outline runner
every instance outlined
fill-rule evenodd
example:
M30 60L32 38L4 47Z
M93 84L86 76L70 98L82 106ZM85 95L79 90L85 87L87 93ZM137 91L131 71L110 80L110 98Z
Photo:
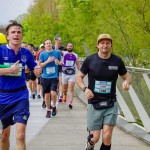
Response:
M42 97L40 96L42 92L43 101L42 104L43 109L44 108L46 108L46 103L45 102L43 90L41 84L42 77L38 77L37 88L37 97L38 99ZM36 57L36 61L39 61L39 57L42 51L43 52L45 49L43 42L41 45L40 43L40 48L38 52L37 53Z
M51 113L50 104L51 104L50 99L51 98L53 103L52 112L52 116L55 116L57 112L56 107L57 88L58 84L58 65L60 65L62 64L61 60L61 56L59 51L57 50L52 49L52 45L51 40L47 39L44 43L45 49L40 55L39 61L41 61L41 66L43 67L42 80L42 86L44 94L44 96L47 108L47 112L46 117L49 118L51 117Z
M75 82L76 66L79 71L80 67L80 64L78 60L78 56L77 54L73 52L73 45L72 43L68 43L66 47L67 51L62 51L63 56L62 61L63 62L62 67L62 76L63 92L64 96L63 97L63 101L66 102L67 98L67 93L68 91L69 103L69 108L72 109L73 105L74 90Z
M62 67L60 64L58 67L59 81L58 87L59 91L59 97L58 102L62 102L63 96L63 91L62 87L63 89L62 84ZM66 50L65 46L62 45L62 41L61 36L60 38L58 34L57 34L54 39L55 41L55 46L54 44L53 49L59 50L61 52L62 51L66 51Z
M10 23L6 28L6 29L8 44L3 46L0 46L0 64L3 64L11 67L6 68L0 68L0 120L2 121L3 131L2 138L1 136L0 143L0 149L3 150L8 150L10 144L9 140L10 132L10 126L16 123L16 150L25 150L26 148L25 136L26 130L26 125L30 114L29 107L29 93L26 86L25 75L25 65L27 65L30 70L34 70L35 75L39 76L40 75L41 75L42 70L40 66L36 64L32 56L31 52L24 48L20 47L21 41L23 37L23 33L22 32L23 28L21 24L20 24L15 21L10 21Z

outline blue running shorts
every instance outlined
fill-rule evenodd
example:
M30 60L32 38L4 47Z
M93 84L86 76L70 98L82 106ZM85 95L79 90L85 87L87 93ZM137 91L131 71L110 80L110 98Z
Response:
M0 107L0 120L1 120L3 125L3 129L7 128L8 126L13 125L17 122L18 123L27 124L28 119L30 115L29 108L29 99L22 99L14 103L10 104L1 104Z

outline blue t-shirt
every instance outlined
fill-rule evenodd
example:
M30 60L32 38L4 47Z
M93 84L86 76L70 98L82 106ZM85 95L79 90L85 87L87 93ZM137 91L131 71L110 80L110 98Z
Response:
M14 90L22 87L26 85L25 70L25 66L26 66L31 70L33 70L36 65L37 65L35 61L34 60L33 56L29 50L24 48L20 48L19 52L16 55L14 51L7 45L3 45L5 46L0 46L0 64L10 65L10 66L12 65L19 60L20 60L19 64L20 68L20 71L18 75L10 75L12 74L4 75L0 76L0 89L5 90ZM0 104L7 104L15 102L19 100L24 99L29 97L29 94L27 89L26 89L15 92L10 92L12 93L2 92L0 90Z
M43 69L42 78L58 78L58 65L55 64L55 61L53 61L49 63L44 66ZM39 59L41 62L45 62L49 57L54 57L59 60L61 60L61 55L59 51L57 50L52 49L52 52L43 51L40 55Z

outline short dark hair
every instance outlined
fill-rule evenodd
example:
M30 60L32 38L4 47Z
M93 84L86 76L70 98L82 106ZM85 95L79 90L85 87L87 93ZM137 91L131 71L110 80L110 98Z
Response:
M19 27L23 30L23 26L21 24L14 20L10 20L9 22L11 22L7 25L6 30L7 35L8 33L8 32L10 28L10 27L14 26L18 26Z
M31 42L30 44L27 44L30 46L34 48L34 46Z
M66 48L68 44L72 44L73 48L74 46L72 42L68 42L66 46Z
M50 40L52 42L50 39L47 39L46 39L43 44L45 45L45 42L48 40Z

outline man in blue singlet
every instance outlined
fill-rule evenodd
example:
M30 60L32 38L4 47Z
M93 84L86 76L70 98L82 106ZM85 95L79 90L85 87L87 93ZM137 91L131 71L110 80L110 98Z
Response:
M20 24L15 21L10 21L10 23L6 28L6 29L8 44L0 47L0 64L5 68L0 68L0 120L2 123L3 128L3 132L2 136L0 140L0 149L3 150L9 150L9 146L10 126L16 123L16 150L25 150L26 148L25 138L26 126L30 114L29 107L29 93L26 86L25 69L26 64L30 70L34 70L35 75L40 76L42 72L41 66L36 64L30 51L25 48L20 47L21 41L23 37L23 33L22 32L23 28L21 24Z
M86 98L88 99L87 114L87 126L89 133L89 135L87 139L87 144L85 150L94 150L94 146L99 140L101 132L102 134L102 144L100 148L100 150L110 150L111 148L111 141L113 129L116 124L117 114L118 112L116 92L116 84L118 76L119 75L121 76L123 80L122 87L123 90L128 90L131 83L131 77L129 73L127 71L123 62L121 58L115 55L110 52L112 48L112 39L110 35L108 34L100 34L97 40L97 44L98 52L87 57L83 63L81 67L80 71L77 76L77 83L78 85L82 90L85 94ZM87 73L88 75L88 88L84 83L83 79Z
M58 65L60 65L62 64L61 59L61 55L59 51L52 48L52 45L51 40L47 39L44 43L45 50L40 54L39 61L41 61L41 67L43 67L42 80L41 82L44 94L44 98L46 103L47 109L46 117L49 118L51 117L51 107L50 109L51 102L50 98L51 98L53 103L52 112L52 116L55 116L57 112L56 109L56 101L57 95L58 77Z

